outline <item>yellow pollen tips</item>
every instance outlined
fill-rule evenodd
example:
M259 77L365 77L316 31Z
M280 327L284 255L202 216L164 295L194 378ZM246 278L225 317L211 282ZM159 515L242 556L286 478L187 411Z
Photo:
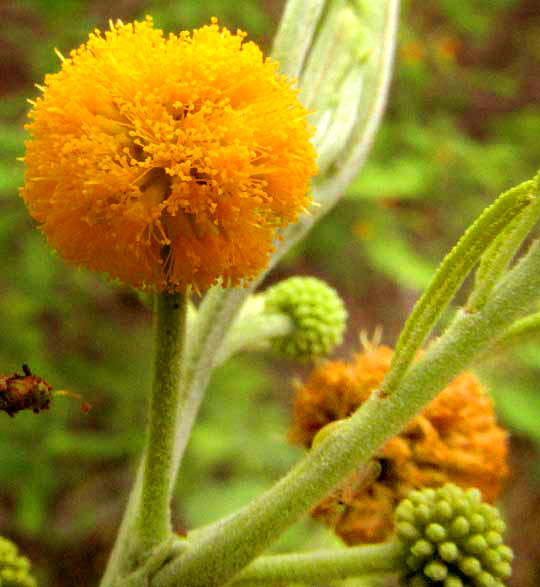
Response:
M194 31L165 36L149 19L138 23L109 22L110 31L90 33L88 42L65 57L55 50L62 63L60 72L48 76L46 86L39 86L42 96L32 104L25 161L26 179L21 194L50 244L66 261L106 273L134 286L157 290L183 290L190 284L201 293L219 281L233 286L255 277L268 263L276 230L296 220L308 208L310 180L317 171L306 110L298 100L298 94L292 83L279 74L276 61L264 58L259 48L240 31L234 34L218 25L216 20Z
M62 63L65 61L65 58L60 51L56 48L54 48L54 51L55 53Z

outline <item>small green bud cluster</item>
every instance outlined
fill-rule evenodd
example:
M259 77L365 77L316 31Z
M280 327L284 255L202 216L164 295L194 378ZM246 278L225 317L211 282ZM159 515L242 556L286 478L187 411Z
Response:
M10 541L0 536L0 587L36 587L36 581L30 574L30 563L27 558L18 554L17 547Z
M448 484L438 489L425 489L411 492L408 497L400 502L395 514L397 537L405 547L406 565L407 570L401 579L402 585L408 587L504 587L504 581L511 573L512 550L502 543L505 525L495 507L482 502L480 490L474 489L464 490L452 484Z
M273 345L277 351L296 358L306 358L328 354L341 342L346 323L347 313L342 300L334 289L318 279L310 277L292 277L268 289L265 293L265 311L285 314L290 317L294 325L294 330L289 336L273 339Z

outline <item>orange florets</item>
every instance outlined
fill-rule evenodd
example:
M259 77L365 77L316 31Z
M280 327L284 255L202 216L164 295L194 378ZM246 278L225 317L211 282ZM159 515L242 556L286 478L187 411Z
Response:
M225 285L235 285L254 276L267 265L276 229L296 220L309 204L309 181L316 172L315 157L307 115L291 83L277 72L278 62L264 58L259 48L240 32L233 34L214 23L196 30L166 37L148 19L144 22L111 25L111 32L91 34L87 43L71 53L59 73L46 76L43 96L37 99L31 112L26 157L26 183L20 192L51 245L66 261L104 272L131 285L157 290L181 290L191 283L196 290L204 291L221 277Z
M478 487L487 501L494 501L499 492L502 480L507 473L507 444L505 431L496 424L492 402L473 373L463 373L449 385L398 435L387 442L377 456L381 469L376 479L366 483L362 473L354 473L335 491L321 502L312 512L313 516L322 518L348 544L383 541L393 532L393 513L397 503L413 489L442 486L449 481L463 487ZM298 388L295 399L294 424L290 433L291 440L309 448L317 431L332 421L350 416L380 384L390 365L393 351L386 347L380 347L356 356L352 365L337 361L324 364L314 370L304 386Z

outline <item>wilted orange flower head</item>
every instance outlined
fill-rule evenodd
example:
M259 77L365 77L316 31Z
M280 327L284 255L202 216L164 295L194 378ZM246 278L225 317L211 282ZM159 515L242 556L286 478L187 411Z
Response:
M296 220L309 204L309 184L317 169L306 112L292 83L277 72L278 62L264 58L256 44L244 41L245 32L232 33L213 22L195 31L166 36L148 18L143 22L111 24L111 30L104 34L96 30L82 46L63 59L61 72L46 76L42 95L34 102L27 128L32 136L26 145L26 180L21 194L51 245L66 261L104 272L134 286L158 290L183 290L189 283L202 292L221 278L229 286L254 277L268 262L276 229Z
M482 493L485 500L492 502L497 496L507 472L507 449L506 432L497 425L492 402L473 373L465 372L448 385L401 433L388 441L382 448L376 458L380 466L376 477L367 480L361 471L354 473L335 491L321 502L312 512L315 517L322 518L348 544L385 541L393 530L393 513L396 506L411 490L427 487L438 487L450 482L466 488L477 487ZM294 423L290 434L291 440L310 447L317 432L331 422L350 416L380 384L389 369L393 353L388 347L381 346L357 355L351 365L340 361L329 362L316 368L305 384L297 389L294 408Z

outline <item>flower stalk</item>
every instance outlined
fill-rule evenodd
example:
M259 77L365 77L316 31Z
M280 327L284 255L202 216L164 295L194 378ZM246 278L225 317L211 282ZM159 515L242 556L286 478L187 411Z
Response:
M154 373L143 470L141 499L137 516L136 531L143 550L151 549L169 537L172 532L170 503L174 477L173 449L176 435L176 418L180 395L180 382L182 370L182 356L186 335L187 309L188 293L165 293L156 294L155 305L155 352Z
M277 337L286 337L294 331L294 323L290 316L283 312L264 312L264 296L255 295L248 298L241 311L228 333L215 359L215 366L223 364L228 359L242 350L266 350L271 348L271 340Z
M258 558L234 578L231 584L235 586L279 583L288 582L319 582L324 579L328 581L374 574L378 575L399 572L403 566L403 548L398 541L390 541L385 543L374 545L352 547L345 549L331 549L299 554L264 556Z

